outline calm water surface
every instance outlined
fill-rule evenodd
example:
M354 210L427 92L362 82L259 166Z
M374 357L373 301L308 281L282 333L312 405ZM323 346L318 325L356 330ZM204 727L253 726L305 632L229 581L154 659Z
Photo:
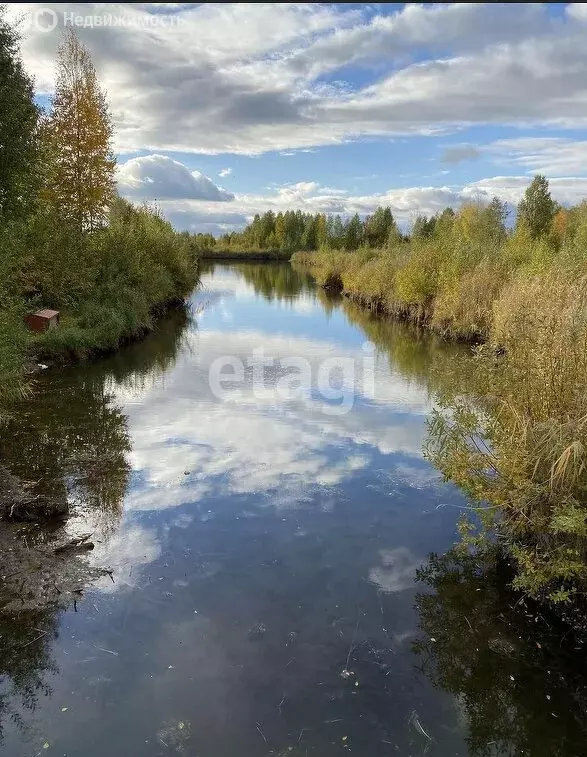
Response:
M433 393L449 374L459 351L397 325L384 323L315 291L309 279L284 264L220 265L209 270L193 299L192 315L173 314L144 342L98 364L43 375L39 393L0 446L12 469L41 488L71 499L76 513L67 526L71 532L94 532L93 564L114 568L114 583L107 578L66 611L50 610L1 622L0 753L16 757L41 754L93 757L143 757L178 754L207 757L423 755L587 755L583 726L582 663L563 651L557 633L512 600L498 577L486 574L476 565L440 556L454 544L459 508L467 503L420 455ZM279 379L279 368L268 372L268 391L259 392L247 370L244 383L219 401L209 389L209 367L223 354L248 360L258 346L276 358L305 357L315 374L324 358L347 357L362 365L367 340L375 344L374 390L359 393L349 414L324 414L324 398L313 388L305 398L276 399L270 385Z

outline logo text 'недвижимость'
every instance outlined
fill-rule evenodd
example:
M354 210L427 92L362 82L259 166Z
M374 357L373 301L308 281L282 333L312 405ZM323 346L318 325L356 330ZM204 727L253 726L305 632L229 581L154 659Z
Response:
M52 8L46 7L32 11L29 20L32 27L37 30L46 33L52 32L58 28L127 28L140 27L149 28L178 26L181 20L179 14L147 13L108 13L83 15L72 11L57 11Z

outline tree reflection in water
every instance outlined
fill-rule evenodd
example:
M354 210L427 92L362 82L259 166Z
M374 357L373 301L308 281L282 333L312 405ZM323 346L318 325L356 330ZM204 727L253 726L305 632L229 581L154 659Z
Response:
M304 269L295 268L288 264L275 265L274 263L250 263L238 263L231 267L241 275L245 281L252 285L256 294L261 295L268 301L282 301L293 300L303 293L313 291L315 287L312 277Z
M57 636L57 630L59 623L59 611L52 607L7 617L0 612L0 745L3 737L3 729L7 719L11 719L18 728L26 731L26 720L23 714L27 709L33 711L40 696L51 696L52 690L47 681L51 673L59 672L52 657L51 643Z
M464 554L463 550L454 549L442 556L432 555L428 564L418 571L418 579L432 591L419 593L416 600L421 634L413 647L422 669L434 685L454 695L458 716L467 735L467 742L472 755L525 755L529 757L551 757L583 754L587 730L585 707L587 702L586 667L583 656L577 653L582 644L567 637L563 647L560 640L567 631L557 626L555 619L544 616L507 588L507 568L489 557L481 559Z
M187 310L176 310L160 322L157 329L140 344L131 345L115 355L84 366L48 371L38 377L31 396L19 403L0 432L0 462L14 475L26 482L31 493L65 503L69 513L90 526L95 540L106 541L115 530L122 514L123 500L129 481L130 466L127 459L131 446L126 417L115 399L115 388L139 389L165 372L174 362L181 346L190 319ZM56 602L54 594L48 604L33 610L2 611L9 598L0 592L0 742L3 725L9 717L20 729L26 729L26 710L35 711L39 697L51 695L50 679L58 670L52 656L52 644L58 633L60 615L70 603L71 593L63 594ZM57 524L52 527L27 527L28 546L59 536L65 524ZM22 572L41 569L32 557L29 566L10 567ZM6 578L9 572L0 553L0 574ZM34 582L34 575L25 578Z

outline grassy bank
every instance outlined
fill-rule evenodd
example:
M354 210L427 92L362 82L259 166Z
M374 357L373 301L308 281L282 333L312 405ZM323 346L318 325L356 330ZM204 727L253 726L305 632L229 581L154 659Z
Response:
M110 209L108 226L89 234L79 235L72 229L61 228L59 235L42 233L38 227L44 219L32 218L27 225L21 224L0 229L0 234L15 253L12 277L2 280L11 298L12 306L3 319L0 329L0 372L2 376L4 407L27 389L23 375L26 365L32 359L71 360L111 351L151 330L157 318L170 307L181 302L197 283L199 263L185 237L177 233L154 211L147 208L138 209L122 200L116 200ZM24 314L43 308L57 309L61 314L60 326L41 335L27 332L23 320Z
M441 406L431 422L426 454L449 479L461 485L479 506L478 512L517 567L515 586L536 598L583 604L587 587L587 309L587 203L565 210L551 202L547 186L541 178L527 193L519 209L515 229L507 230L500 204L464 206L459 212L446 211L435 218L431 228L415 230L409 239L397 239L380 250L366 247L353 252L328 249L294 255L294 262L304 265L324 288L338 289L364 308L424 325L444 336L483 343L474 350L473 370L467 369L467 382L437 395ZM469 544L480 548L481 542L463 525Z
M37 304L62 310L60 328L30 338L29 345L32 352L51 358L81 358L95 353L111 351L151 330L156 319L171 307L182 302L197 283L198 261L184 236L175 232L156 212L147 208L138 209L119 199L111 208L109 226L81 241L80 257L88 261L85 284L74 300L69 293L75 288L71 280L61 291L45 292Z

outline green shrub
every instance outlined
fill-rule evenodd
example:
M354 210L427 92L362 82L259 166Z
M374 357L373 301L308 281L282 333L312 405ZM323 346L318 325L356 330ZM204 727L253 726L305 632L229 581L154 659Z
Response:
M42 281L50 283L35 287L39 303L60 308L64 310L61 327L35 338L34 347L42 353L57 359L60 355L82 357L92 352L116 349L122 341L153 327L153 310L182 299L195 285L197 278L197 261L187 238L173 231L172 227L154 210L147 207L137 208L122 200L117 200L111 210L109 225L79 239L74 236L67 238L71 248L60 252L61 258L79 255L84 262L78 285L68 292L64 285L65 277L53 275L57 265L40 266ZM55 245L55 239L44 246Z

